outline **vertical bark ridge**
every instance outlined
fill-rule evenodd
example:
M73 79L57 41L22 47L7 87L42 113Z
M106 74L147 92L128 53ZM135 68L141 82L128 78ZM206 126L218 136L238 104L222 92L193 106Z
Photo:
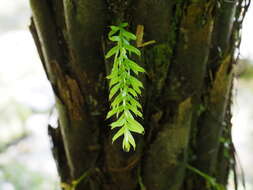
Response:
M199 102L199 94L203 83L209 52L210 41L213 27L213 23L212 10L214 6L213 0L208 2L199 1L187 4L184 3L180 6L177 4L180 8L181 13L176 12L181 20L177 30L178 34L177 44L173 49L174 54L167 77L167 86L164 90L162 96L166 98L161 100L162 104L168 105L165 109L166 111L162 116L160 123L161 130L156 137L151 146L148 153L147 163L145 163L144 172L145 170L144 180L150 189L180 189L184 179L185 165L188 155L188 142L190 135L191 123L192 117L197 110L196 104ZM181 112L181 107L186 101L191 105L187 110L187 116L184 116ZM162 158L171 156L175 157L174 162L169 161L165 162ZM188 117L187 122L178 124L179 117ZM156 169L156 163L168 163L165 165ZM181 146L177 146L181 137L186 143L181 144ZM166 181L166 176L170 176L171 182ZM169 174L175 173L172 171L177 171L177 175L171 176ZM162 155L157 156L158 152L162 150ZM178 140L177 144L177 141L173 141L174 138ZM170 139L168 143L164 141ZM147 173L152 170L152 174ZM195 67L194 71L190 68Z
M51 5L46 1L31 0L30 2L33 10L33 17L36 29L38 32L38 38L40 43L37 44L43 55L46 69L49 79L54 89L56 96L58 110L60 114L60 119L62 136L67 157L68 164L71 172L71 177L68 181L74 180L80 177L84 172L90 168L95 167L96 160L99 152L91 148L98 145L98 138L99 128L97 127L92 128L91 126L97 126L95 119L91 119L85 111L87 106L84 96L81 90L81 85L74 74L65 71L69 71L71 67L68 64L68 69L65 69L66 63L69 64L68 53L63 49L66 44L59 40L59 35L65 38L64 33L64 22L58 25L56 23L57 17L59 20L59 16L53 14ZM98 103L96 99L89 98L98 105L103 105L103 101ZM87 188L87 184L83 184L79 186ZM56 7L56 10L62 9L60 5L60 8ZM98 77L101 81L101 77ZM94 117L91 112L90 114ZM102 114L100 113L96 115Z
M160 127L160 122L165 111L162 91L166 84L166 78L170 65L176 40L177 26L180 20L181 13L179 13L182 3L174 1L149 1L141 0L136 3L136 7L133 11L133 26L144 25L144 41L156 40L155 44L142 48L143 59L140 60L141 64L146 68L148 75L146 78L144 97L145 95L144 113L146 134L144 151L145 151L142 157L141 167L143 182L147 189L153 189L176 188L180 183L181 173L174 178L169 173L177 168L166 159L166 156L173 155L182 147L184 143L183 138L178 144L170 143L171 142L166 143L166 138L171 136L175 131L174 127L172 130L165 129L170 125L174 125L175 129L179 123L170 124L166 119L164 126ZM177 132L185 134L183 128ZM156 137L160 131L161 138ZM164 165L157 165L157 163L163 163L164 160ZM171 184L166 179L171 178ZM161 131L163 127L165 130Z
M199 168L208 173L211 174L214 172L215 165L217 158L218 147L220 143L220 139L222 132L223 127L224 129L224 121L225 113L229 100L230 87L232 83L232 73L230 70L232 59L231 55L228 55L222 62L216 74L215 80L212 88L210 91L210 96L208 100L209 101L207 105L206 110L203 114L199 124L200 129L198 138L197 149L197 161ZM205 147L202 145L205 141Z
M192 164L201 171L211 176L216 178L218 183L226 186L229 170L233 168L231 160L234 156L234 151L231 137L230 118L227 117L227 113L230 113L232 84L233 76L234 51L235 43L233 39L234 34L235 16L236 11L238 8L236 2L230 2L222 1L219 7L217 4L214 14L215 15L215 22L212 37L212 44L207 67L207 74L205 78L205 85L202 92L202 108L198 122L197 128L196 128L194 133L196 141L191 145L195 154ZM207 189L205 180L199 176L196 176L196 181L191 184L195 184L190 188L189 186L185 186L185 188L192 189ZM224 139L229 144L229 148L224 146ZM194 181L192 176L187 179Z
M233 50L231 53L230 44L233 26L233 18L235 17L235 13L236 3L222 2L221 6L218 10L217 16L215 22L215 26L212 38L212 47L208 63L208 72L210 77L209 82L206 83L208 87L203 90L206 91L204 106L206 111L202 115L199 121L199 129L197 147L197 162L200 169L212 175L215 170L217 155L219 148L220 143L219 139L225 126L224 123L227 106L229 101L230 87L232 83L232 74ZM203 145L204 142L208 142Z
M155 141L151 144L147 157L144 161L143 172L143 177L144 183L148 189L153 189L164 190L168 189L173 190L179 190L184 180L185 164L183 163L187 162L187 149L191 123L192 115L190 114L193 110L192 99L190 97L180 103L178 111L172 119L172 121L168 121L164 124L163 129L159 132Z

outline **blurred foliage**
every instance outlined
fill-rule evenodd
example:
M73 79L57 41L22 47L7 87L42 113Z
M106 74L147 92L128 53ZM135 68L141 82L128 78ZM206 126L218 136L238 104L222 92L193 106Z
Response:
M48 177L39 172L33 171L23 165L23 164L15 162L9 162L9 163L4 165L4 166L0 165L0 189L4 189L4 184L8 184L14 188L11 189L20 190L44 190L48 189L53 190L58 190L58 184L54 181Z
M15 101L16 100L10 100L10 99L3 102L0 102L0 107L2 108L0 111L1 115L0 122L0 152L3 152L4 147L8 147L8 145L15 144L17 144L14 142L22 139L29 134L25 126L25 124L29 116L31 116L32 112L28 107Z
M18 102L14 99L8 98L4 101L0 102L1 107L0 128L0 190L58 190L59 185L55 179L40 171L40 168L36 168L35 170L31 170L27 164L15 159L21 157L20 153L23 151L17 146L21 143L24 144L28 143L27 138L33 136L33 133L27 129L27 121L32 115L37 113L36 111L24 104Z
M236 64L235 70L235 74L237 78L248 80L253 79L253 64L252 60L246 59L241 59L237 65Z

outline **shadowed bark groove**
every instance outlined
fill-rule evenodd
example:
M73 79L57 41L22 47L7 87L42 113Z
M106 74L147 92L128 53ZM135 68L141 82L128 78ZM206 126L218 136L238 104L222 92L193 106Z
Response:
M230 103L233 74L234 51L237 46L234 38L235 34L239 29L234 18L238 13L240 6L229 1L212 0L96 0L30 0L33 15L30 29L32 33L45 71L54 91L57 109L59 113L59 127L55 129L49 127L49 131L53 144L53 152L58 165L58 170L62 182L70 184L84 175L87 176L77 185L76 190L191 190L209 190L204 180L188 171L185 166L189 164L210 175L217 178L219 183L226 184L231 165L226 159L224 152L229 150L229 156L233 157L233 149L226 150L220 139L224 136L231 143ZM122 151L120 139L111 144L112 133L105 118L108 107L108 87L105 77L112 66L103 58L106 52L113 44L107 40L108 25L117 24L123 21L129 22L129 31L135 32L138 25L144 25L144 43L155 39L156 43L141 47L142 56L137 60L147 71L147 75L141 77L145 87L142 98L144 118L142 122L146 132L144 136L134 135L137 142L137 148L135 152L126 153ZM217 159L221 160L223 165L217 163Z
M63 140L61 132L59 126L56 128L51 127L53 126L48 125L48 133L51 138L52 146L52 150L53 156L56 161L56 163L59 173L60 177L62 182L68 183L72 182L70 181L70 170L67 161L67 159L63 142Z

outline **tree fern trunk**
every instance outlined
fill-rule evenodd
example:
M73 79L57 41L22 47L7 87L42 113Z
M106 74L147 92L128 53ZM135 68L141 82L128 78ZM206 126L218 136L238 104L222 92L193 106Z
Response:
M240 39L239 33L241 20L236 19L242 10L242 0L237 2L209 0L205 1L201 0L190 1L182 0L167 1L163 0L69 0L30 0L33 13L31 26L31 30L47 75L54 91L57 109L59 113L59 126L55 130L49 126L49 132L54 146L53 151L57 164L62 183L69 184L81 177L81 182L76 186L76 190L147 190L194 190L207 190L206 181L200 176L187 169L187 165L191 165L201 171L217 179L219 183L226 185L229 171L232 166L230 161L233 157L231 138L230 110L233 73L234 54ZM120 141L111 144L112 133L109 128L105 116L108 110L108 89L105 77L110 70L110 66L104 58L104 54L112 46L107 39L108 26L124 20L130 24L129 29L134 33L138 25L144 25L144 42L153 40L157 43L141 47L142 56L138 61L147 71L147 75L141 78L146 87L142 98L144 117L143 125L146 131L145 136L136 136L138 149L134 152L126 153L122 151ZM230 142L229 148L224 146L224 141Z

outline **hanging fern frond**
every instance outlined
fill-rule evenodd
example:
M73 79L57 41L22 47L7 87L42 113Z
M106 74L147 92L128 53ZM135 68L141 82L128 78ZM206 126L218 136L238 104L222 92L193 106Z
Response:
M144 134L144 127L134 118L138 117L142 118L143 116L141 111L142 107L137 98L141 95L141 88L143 88L142 82L135 77L140 73L144 73L146 71L135 62L128 57L133 53L140 56L141 52L135 47L130 44L130 40L136 40L136 36L132 33L128 32L125 28L128 24L127 23L123 23L117 26L110 26L111 30L108 36L109 40L113 41L116 45L108 51L105 57L107 59L114 56L114 60L112 69L110 75L106 77L109 81L109 101L111 102L110 109L107 115L107 119L115 115L116 121L110 124L111 129L119 128L112 140L113 142L121 136L124 136L122 145L123 149L128 152L132 146L135 150L136 145L135 141L133 137L132 132L140 134Z

